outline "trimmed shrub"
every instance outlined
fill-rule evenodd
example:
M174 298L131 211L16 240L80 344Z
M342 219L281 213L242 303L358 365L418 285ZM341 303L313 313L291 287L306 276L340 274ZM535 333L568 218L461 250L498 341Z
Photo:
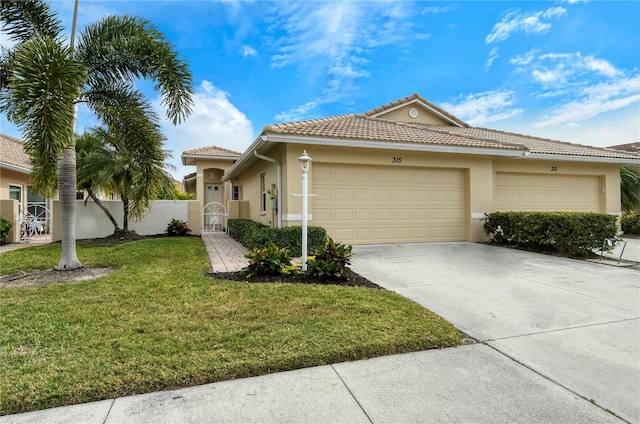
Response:
M6 244L9 232L13 226L13 223L1 216L0 217L0 245L2 245Z
M229 235L243 245L249 249L262 248L273 243L279 247L288 249L292 257L301 256L301 250L302 228L299 226L293 227L273 228L249 219L232 219L228 221ZM321 227L308 226L308 250L312 251L324 245L326 238L326 230Z
M640 235L640 216L634 211L629 212L622 213L621 220L621 227L622 231L626 234Z
M181 220L173 219L167 226L166 232L168 236L186 236L193 231L189 228L187 223Z
M339 279L344 279L348 276L350 269L347 265L349 265L352 254L352 245L344 245L328 237L325 244L321 247L313 251L312 256L307 262L307 274L312 277L328 280Z
M590 255L594 250L602 248L603 238L614 237L617 232L617 216L595 213L571 212L497 212L486 215L483 231L490 236L490 242L494 244L509 245L528 250L549 253L554 253L570 257L584 257Z

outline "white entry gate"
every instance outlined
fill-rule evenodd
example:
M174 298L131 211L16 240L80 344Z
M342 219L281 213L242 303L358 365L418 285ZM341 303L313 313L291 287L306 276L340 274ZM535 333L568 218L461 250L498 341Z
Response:
M203 227L202 232L227 232L228 228L227 226L228 214L224 205L218 202L209 202L203 209Z

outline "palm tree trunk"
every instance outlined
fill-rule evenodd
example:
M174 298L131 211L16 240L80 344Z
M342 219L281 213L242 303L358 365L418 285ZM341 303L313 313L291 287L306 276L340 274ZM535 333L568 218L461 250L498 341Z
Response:
M129 201L127 197L126 196L122 196L123 208L124 215L123 220L123 231L128 231L128 226L129 206Z
M120 230L120 229L117 222L110 212L104 205L89 186L84 188L87 190L88 195L105 213L111 222L114 226L114 233Z
M58 160L58 187L60 206L60 212L62 216L61 223L61 230L62 256L56 270L71 270L84 267L77 257L75 239L76 207L76 169L75 144L72 140L69 146L64 149L62 158Z

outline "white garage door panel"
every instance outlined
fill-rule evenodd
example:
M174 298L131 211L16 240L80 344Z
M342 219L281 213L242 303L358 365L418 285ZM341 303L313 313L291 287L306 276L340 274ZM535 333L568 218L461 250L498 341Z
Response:
M537 175L510 173L496 173L496 209L502 211L512 210L517 211L561 211L598 212L600 208L600 179L596 176L546 175Z
M314 163L312 192L319 195L313 199L313 225L325 227L330 236L337 240L348 243L375 243L413 241L459 241L464 239L464 178L462 170L414 168L387 168L368 166L345 166Z

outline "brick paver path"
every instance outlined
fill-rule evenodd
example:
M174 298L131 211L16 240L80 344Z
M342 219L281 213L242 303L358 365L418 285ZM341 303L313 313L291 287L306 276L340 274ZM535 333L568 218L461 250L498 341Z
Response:
M212 267L212 272L232 272L239 271L244 267L248 265L248 260L243 256L250 251L243 246L228 235L224 233L202 233L201 236L207 250Z

